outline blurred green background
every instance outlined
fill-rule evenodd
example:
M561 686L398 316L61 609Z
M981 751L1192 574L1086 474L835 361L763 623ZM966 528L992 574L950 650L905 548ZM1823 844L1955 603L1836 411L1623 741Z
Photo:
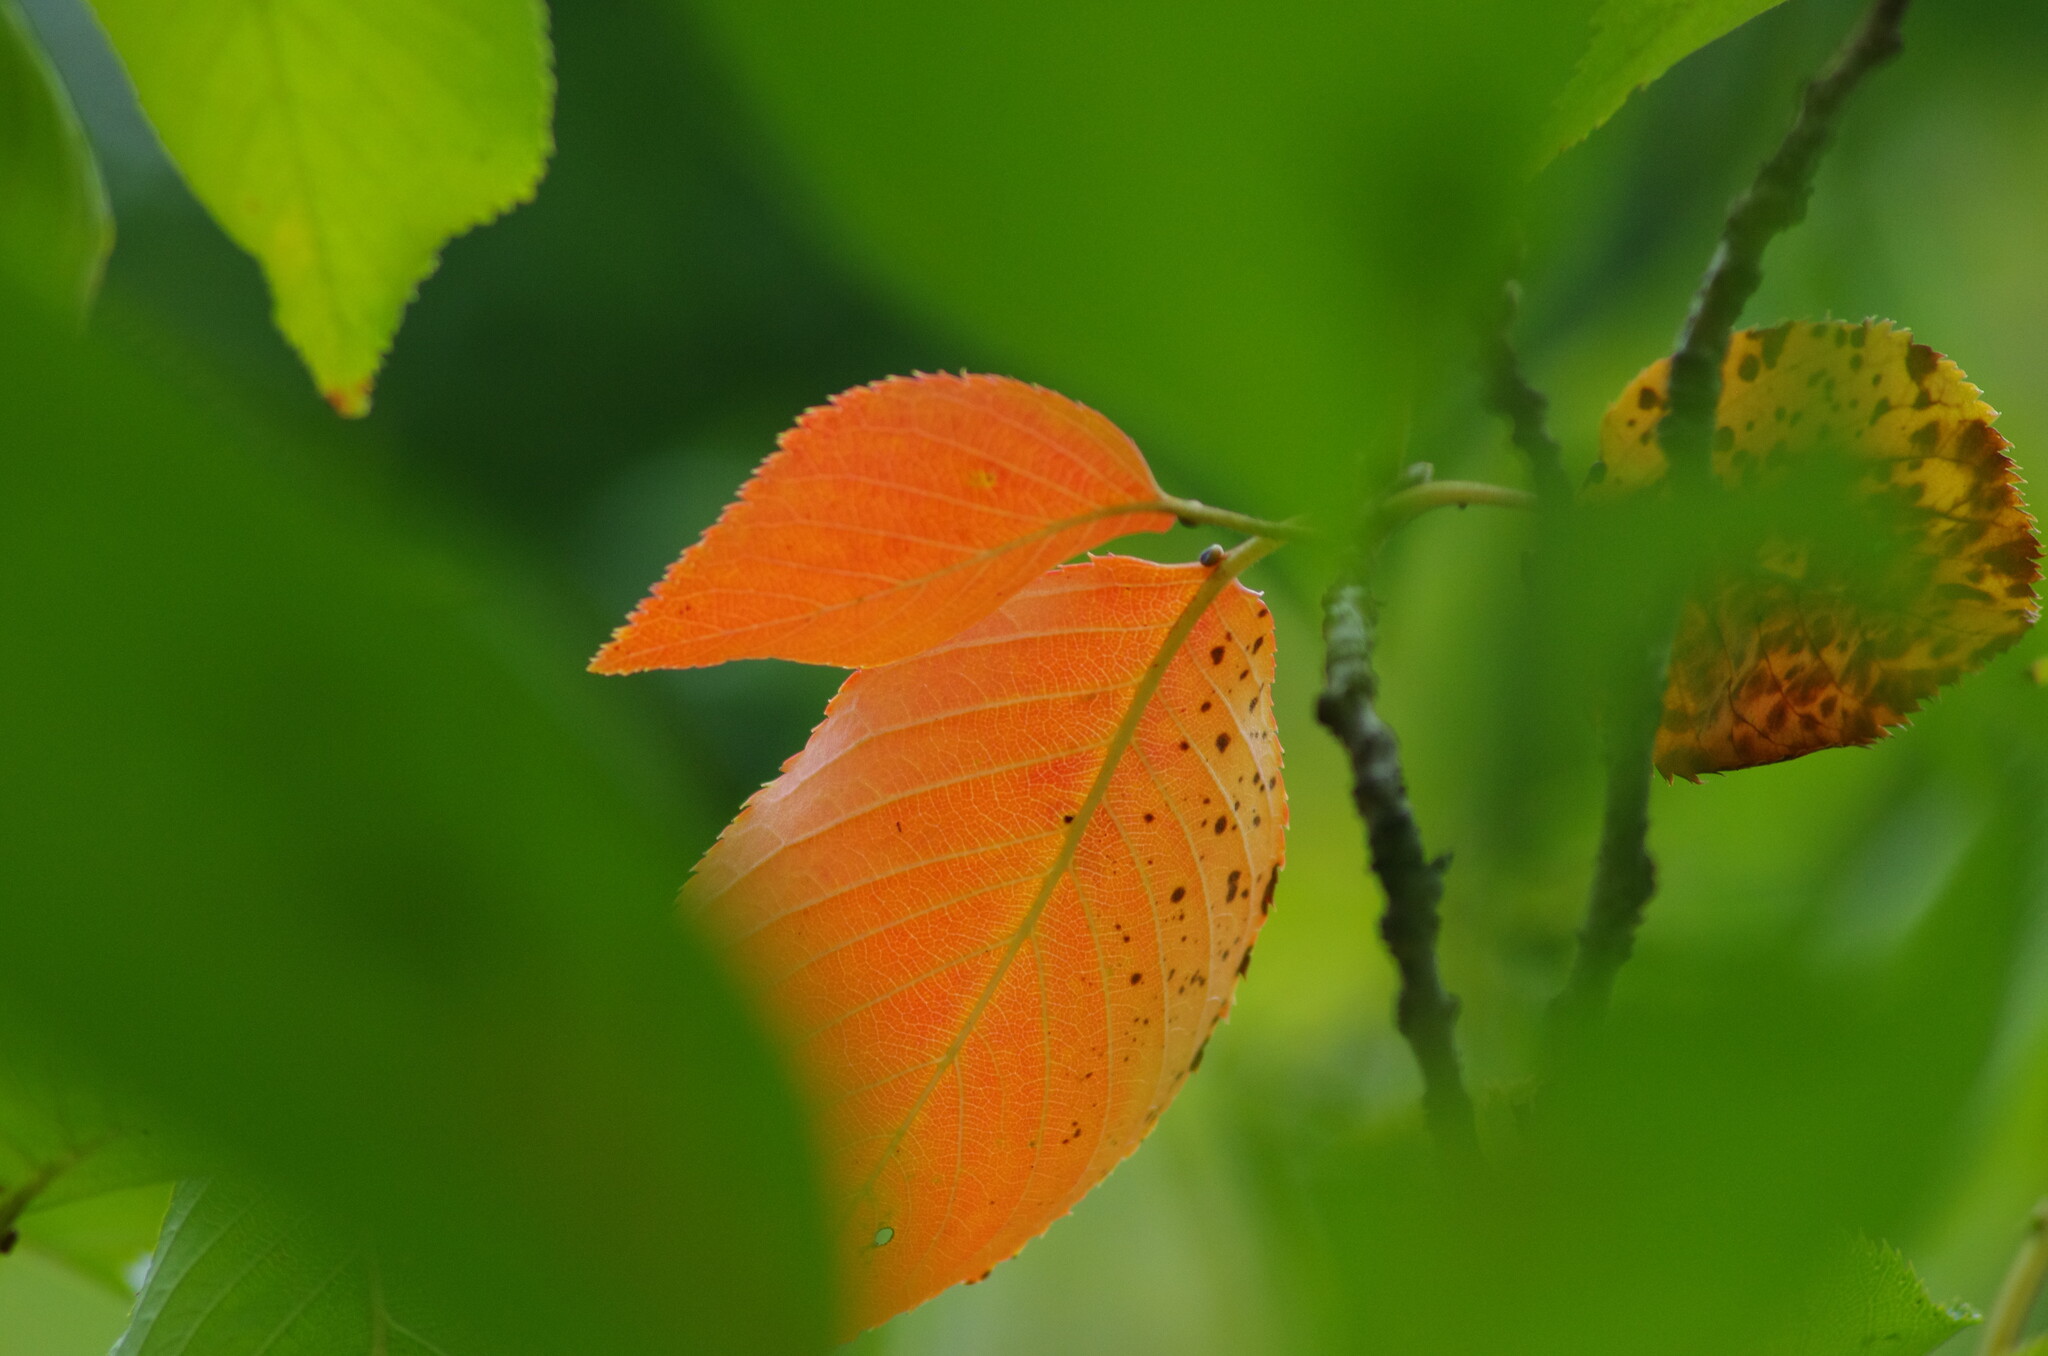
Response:
M1437 6L764 3L556 4L557 152L536 201L451 246L400 331L369 420L336 422L272 327L261 276L183 189L81 4L26 0L98 151L119 228L86 355L24 329L7 398L8 529L39 592L15 618L13 734L51 747L10 792L10 833L42 826L9 899L8 1007L36 1041L327 1210L368 1210L467 1294L514 1305L532 1350L804 1349L825 1303L785 1095L695 947L650 943L695 853L803 740L840 675L768 662L606 681L581 665L802 409L851 384L920 368L1001 371L1053 386L1117 419L1174 492L1265 514L1341 509L1403 462L1519 485L1525 473L1478 402L1473 319L1519 235L1527 306L1518 340L1578 475L1608 399L1668 345L1726 210L1860 6L1791 0L1682 63L1527 186L1528 136L1583 45L1589 7L1463 1ZM1661 885L1598 1058L1571 1087L1535 1100L1534 1025L1568 961L1599 817L1590 705L1527 626L1528 523L1474 512L1421 520L1388 553L1381 670L1426 839L1452 852L1442 956L1496 1166L1479 1182L1446 1181L1429 1160L1339 753L1312 720L1324 559L1290 551L1253 573L1277 612L1293 830L1274 918L1226 1032L1145 1148L1020 1258L861 1339L861 1353L1773 1351L1853 1232L1902 1248L1937 1296L1986 1306L2048 1176L2048 697L2025 673L2048 644L2031 637L1880 746L1654 790ZM1889 316L1954 358L1985 391L2030 472L2048 431L2048 8L2022 0L1939 0L1912 14L1906 55L1853 101L1804 225L1773 247L1750 319ZM87 1280L29 1241L0 1264L0 1353L100 1353L123 1327L121 1286ZM96 746L125 783L134 749L203 707L225 727L170 731L209 749L190 835L146 794L192 783L168 740L157 785L44 787L39 775ZM1186 531L1120 548L1185 560L1208 540ZM146 860L107 862L87 807ZM244 555L207 551L257 521Z

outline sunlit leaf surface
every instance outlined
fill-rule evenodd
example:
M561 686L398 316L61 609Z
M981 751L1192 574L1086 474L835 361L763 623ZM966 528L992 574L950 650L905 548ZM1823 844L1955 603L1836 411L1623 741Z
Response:
M854 389L804 416L702 540L683 555L592 665L600 672L702 666L744 657L772 657L851 667L900 659L946 639L988 614L1051 565L1119 535L1170 528L1174 518L1159 511L1161 493L1136 446L1104 417L1053 392L1004 377L930 375L893 379Z
M1712 469L1734 504L1758 505L1752 536L1706 565L1680 621L1656 757L1666 775L1692 776L1774 762L1826 748L1869 743L1902 723L1925 699L2012 645L2037 620L2038 541L1993 411L1954 363L1887 322L1791 324L1737 334L1725 359ZM1661 482L1667 467L1656 433L1665 411L1669 363L1660 360L1631 383L1604 419L1594 497L1616 497Z
M539 0L184 0L92 0L155 129L193 191L234 240L258 259L273 291L276 322L302 356L327 400L346 415L367 412L373 380L417 285L432 271L447 239L493 219L533 194L550 151L553 87L545 12Z
M733 953L792 1042L818 1108L836 1211L848 1330L864 1328L1000 1263L1068 1210L1141 1140L1194 1068L1246 967L1280 870L1286 813L1271 698L1274 647L1271 619L1258 597L1233 581L1194 619L1137 719L1126 718L1183 615L1215 587L1210 569L1108 557L1054 570L946 646L850 677L802 754L750 802L697 869L687 899Z

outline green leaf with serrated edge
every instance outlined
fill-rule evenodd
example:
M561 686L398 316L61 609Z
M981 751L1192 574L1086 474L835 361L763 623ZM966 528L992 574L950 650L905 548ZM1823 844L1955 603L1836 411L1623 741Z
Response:
M1766 1347L1765 1356L1926 1356L1964 1329L1982 1320L1967 1304L1934 1302L1908 1260L1891 1246L1858 1236L1824 1267L1803 1311L1781 1340Z
M141 105L191 188L229 235L259 260L273 293L275 322L301 354L326 399L345 415L366 413L373 381L409 301L449 238L489 221L533 195L551 149L552 69L542 0L192 0L173 6L155 0L92 0L135 86Z
M345 1238L260 1189L232 1181L202 1180L180 1184L172 1200L161 1238L129 1325L111 1356L459 1356L479 1349L450 1335L395 1284L366 1240Z
M1596 14L1590 44L1548 119L1539 143L1541 159L1546 162L1581 141L1613 116L1634 92L1655 81L1680 60L1778 4L1783 0L1604 0Z
M13 0L0 0L0 272L36 301L80 315L91 301L112 241L113 226L97 164L62 85Z

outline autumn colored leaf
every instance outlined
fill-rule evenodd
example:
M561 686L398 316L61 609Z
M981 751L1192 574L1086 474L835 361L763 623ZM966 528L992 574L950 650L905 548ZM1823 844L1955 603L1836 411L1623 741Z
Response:
M1759 535L1742 558L1715 561L1686 602L1673 654L1655 761L1668 777L1732 770L1879 739L1934 693L2013 644L2036 621L2039 542L1994 412L1954 363L1887 322L1792 323L1736 334L1726 356L1712 459L1716 480L1732 492L1758 498L1786 487L1836 498L1833 534L1782 526ZM1659 361L1636 378L1605 416L1592 496L1614 497L1657 484L1667 469L1656 431L1666 409L1668 362Z
M1274 642L1268 610L1224 570L1108 556L1051 570L945 646L849 677L803 751L747 805L699 866L685 896L786 1034L814 1102L834 1202L849 1335L1002 1262L1068 1210L1140 1141L1195 1067L1245 968L1280 872L1287 812L1271 700Z
M920 375L859 387L804 415L714 526L680 558L591 665L599 673L704 666L738 658L771 657L850 667L888 663L928 649L987 616L1050 566L1120 535L1172 527L1174 515L1136 446L1106 418L1058 394L1007 377Z

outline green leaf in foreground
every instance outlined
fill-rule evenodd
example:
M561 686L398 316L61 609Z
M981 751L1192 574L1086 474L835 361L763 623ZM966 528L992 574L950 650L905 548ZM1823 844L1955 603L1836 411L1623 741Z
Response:
M456 1344L395 1291L367 1242L336 1238L313 1219L248 1185L205 1179L182 1184L173 1198L160 1242L128 1327L112 1356L455 1356L471 1348Z
M0 271L33 298L61 310L82 313L95 290L112 240L112 222L96 162L63 88L13 0L0 0Z
M1782 0L1604 0L1595 16L1592 40L1544 128L1538 151L1544 162L1578 143L1611 118L1634 92L1655 81L1680 60L1771 8Z
M1822 1273L1811 1301L1785 1339L1769 1347L1768 1356L1927 1356L1962 1330L1979 1322L1981 1317L1965 1303L1940 1304L1933 1300L1906 1258L1890 1246L1858 1236Z
M169 7L158 0L94 0L95 7L135 86L141 104L195 194L232 238L258 259L272 289L276 322L303 357L326 399L345 415L366 413L374 377L417 285L432 271L443 243L531 198L550 152L553 80L542 0L193 0Z
M534 625L510 567L480 568L438 549L334 465L204 409L111 342L115 316L86 344L31 325L0 325L0 442L38 453L0 459L0 633L37 660L0 669L0 823L0 1034L65 1056L54 1067L92 1077L207 1154L373 1235L388 1266L501 1356L822 1350L831 1296L803 1126L766 1046L704 946L678 924L671 901L702 835L684 787L667 783L599 679L581 677L583 634Z

